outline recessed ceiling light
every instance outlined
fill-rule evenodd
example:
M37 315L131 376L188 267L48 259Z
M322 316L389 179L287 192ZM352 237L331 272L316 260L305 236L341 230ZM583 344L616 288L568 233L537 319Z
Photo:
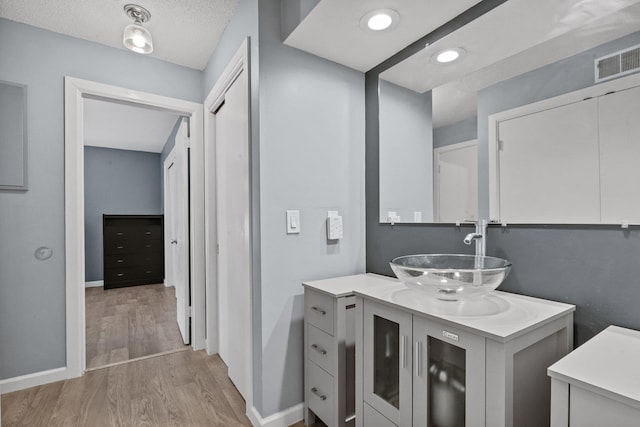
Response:
M364 30L379 31L387 30L393 28L398 24L400 17L396 11L391 9L377 9L366 14L361 18L360 25Z
M439 63L449 63L458 60L462 58L466 52L463 48L451 48L450 49L446 49L439 52L432 56L432 60L434 60Z

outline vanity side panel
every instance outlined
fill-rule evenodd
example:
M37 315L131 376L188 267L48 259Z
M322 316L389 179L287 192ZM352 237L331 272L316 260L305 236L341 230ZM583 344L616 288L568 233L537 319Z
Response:
M550 427L569 427L569 384L555 378L551 378L551 404Z

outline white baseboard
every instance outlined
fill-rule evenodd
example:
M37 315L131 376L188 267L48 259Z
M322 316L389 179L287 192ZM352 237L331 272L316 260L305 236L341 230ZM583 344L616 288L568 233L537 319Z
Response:
M85 282L85 286L86 288L93 287L103 287L104 285L104 281L102 280L98 280L100 281L95 281Z
M8 393L53 382L64 380L68 378L66 367L54 369L1 380L0 381L0 389L2 394Z
M302 402L285 410L271 415L263 419L255 407L251 407L250 411L248 411L247 415L254 427L287 427L300 421L304 418L303 410L304 406Z

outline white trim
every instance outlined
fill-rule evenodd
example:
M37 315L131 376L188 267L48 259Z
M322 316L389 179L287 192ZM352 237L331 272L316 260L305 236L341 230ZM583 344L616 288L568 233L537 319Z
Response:
M262 418L257 409L252 406L250 411L248 411L247 415L253 426L268 427L287 427L300 421L304 418L303 413L304 404L300 403L285 410L271 415L265 418Z
M85 282L85 288L96 287L103 287L104 285L104 281L102 280L97 280L99 281L95 281Z
M176 112L190 117L192 158L191 167L191 246L192 300L198 302L194 307L194 315L192 325L192 345L195 350L204 348L206 327L204 265L205 261L204 246L204 207L203 114L202 105L196 103L65 76L64 98L65 124L65 237L66 305L66 369L68 378L81 376L86 367L85 340L84 243L84 213L83 110L84 98L106 99L117 102L134 103Z
M65 380L68 378L67 368L64 367L43 371L16 377L0 380L0 384L1 394L4 394L29 388L58 381Z
M249 38L245 38L204 101L204 107L206 114L204 118L204 131L205 135L204 156L207 165L215 165L215 120L214 113L223 102L226 93L238 77L244 72L246 77L247 115L247 133L249 145L251 141L251 83L249 57ZM219 329L217 301L217 280L218 272L217 265L217 241L216 188L215 169L208 167L204 171L204 180L206 188L205 209L206 214L205 229L205 237L206 253L216 255L207 257L206 268L206 276L208 292L206 302L207 316L207 354L213 354L218 352ZM251 326L247 344L249 359L245 360L246 378L249 383L244 389L248 391L248 396L243 396L246 402L247 414L250 415L253 404L253 331ZM252 310L249 309L249 325L253 325ZM250 299L253 299L252 286L250 286ZM253 254L253 246L249 253ZM252 271L251 265L246 267ZM252 240L249 245L254 246Z
M630 89L640 85L640 73L593 85L586 88L525 105L493 114L488 117L488 146L489 168L489 186L490 208L489 217L491 221L500 221L499 169L498 153L499 135L498 131L500 122L570 104L580 102L588 98L595 98L611 92Z

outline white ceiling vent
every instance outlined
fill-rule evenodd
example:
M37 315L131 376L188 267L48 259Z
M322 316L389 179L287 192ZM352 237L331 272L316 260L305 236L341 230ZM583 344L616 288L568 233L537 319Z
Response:
M640 45L639 45L596 59L595 62L595 81L599 82L640 71Z

